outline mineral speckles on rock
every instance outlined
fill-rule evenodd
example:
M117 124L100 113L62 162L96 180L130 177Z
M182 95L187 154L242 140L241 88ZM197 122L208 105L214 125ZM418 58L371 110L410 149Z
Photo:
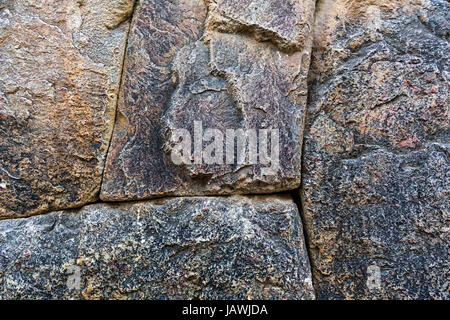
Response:
M314 1L212 1L145 1L138 4L130 35L116 125L102 186L101 199L111 201L141 199L171 195L187 195L249 193L267 193L295 189L300 183L301 152L304 112L307 90L306 81L309 64ZM227 164L208 165L197 163L175 166L170 156L172 146L170 138L176 129L186 129L193 135L194 121L202 121L203 127L217 129L224 134L227 129L275 129L279 130L279 171L272 175L265 175L261 163Z
M415 1L358 1L350 5L345 1L322 1L318 8L315 35L315 52L312 63L310 97L305 145L302 198L316 288L319 298L345 298L448 299L448 278L450 273L448 261L449 233L448 210L450 206L449 109L448 83L450 46L448 42L449 28L448 20L449 4L445 1Z
M314 298L308 259L303 239L302 228L297 207L289 197L235 197L228 198L180 198L131 204L113 205L99 204L87 206L78 211L57 212L42 216L0 222L0 299L60 299L64 298L105 299L306 299Z
M54 210L79 206L97 199L101 181L101 177L112 128L128 24L120 24L124 1L85 0L81 1L1 1L0 12L0 183L0 218L22 217Z
M449 1L440 0L201 0L0 0L0 299L313 299L316 292L319 299L449 299L450 190L449 51ZM312 267L311 273L298 210L289 195L243 197L235 194L265 194L297 189L302 175L301 202ZM193 196L129 203L124 202L171 196ZM100 199L122 203L98 203L73 210Z

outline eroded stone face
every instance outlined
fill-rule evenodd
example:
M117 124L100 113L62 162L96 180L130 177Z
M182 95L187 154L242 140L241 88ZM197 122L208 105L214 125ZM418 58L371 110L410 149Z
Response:
M125 21L129 17L134 1L85 0L81 1L13 1L5 0L0 3L0 218L22 217L54 210L79 206L98 198L102 172L112 129L128 25Z
M111 148L108 157L101 195L101 199L109 201L132 200L173 195L191 195L249 193L268 193L294 189L300 184L302 133L307 90L306 81L309 64L311 41L310 33L314 6L313 1L223 1L186 0L173 2L155 1L142 1L137 7L130 35L118 112ZM262 135L258 130L279 130L278 138L270 131L267 146L268 157L277 161L254 161L248 155L245 161L238 161L238 150L234 150L234 161L226 161L226 130L256 130L259 140ZM205 161L201 155L215 139L200 141L200 148L195 148L195 122L200 122L205 134L209 128L218 131L224 136L218 144L222 157L215 152L210 153L222 161ZM190 148L189 161L179 164L172 161L176 134L179 129L187 130L190 136ZM270 148L279 143L278 154ZM196 161L199 152L201 161Z
M311 76L310 101L305 142L303 185L302 193L306 228L308 232L315 286L319 299L342 298L448 299L448 265L450 192L449 125L449 47L448 1L418 1L361 1L348 6L344 1L323 1L318 9L313 62Z
M65 299L69 298L92 299L314 299L307 252L304 243L301 223L297 208L290 197L234 197L227 198L201 197L183 198L119 205L94 204L77 211L56 212L45 215L22 219L0 221L0 299Z
M206 0L209 6L208 29L212 30L216 30L227 33L240 33L238 32L250 33L257 39L261 41L271 41L278 45L282 50L303 50L310 34L311 24L311 15L314 11L314 1L282 0Z

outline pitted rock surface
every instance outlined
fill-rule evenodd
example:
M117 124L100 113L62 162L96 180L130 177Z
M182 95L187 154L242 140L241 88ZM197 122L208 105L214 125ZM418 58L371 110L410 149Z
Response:
M428 1L360 1L351 5L344 1L322 1L316 14L315 45L311 73L310 101L305 139L304 164L302 193L305 224L308 234L315 285L318 297L324 299L449 299L448 281L450 272L448 263L450 190L449 127L449 20L450 7L447 1Z
M236 196L229 198L200 197L178 198L120 205L94 204L77 211L55 212L51 214L22 219L0 221L0 299L7 299L246 299L314 299L314 292L298 209L290 197L278 197L270 196L249 198Z

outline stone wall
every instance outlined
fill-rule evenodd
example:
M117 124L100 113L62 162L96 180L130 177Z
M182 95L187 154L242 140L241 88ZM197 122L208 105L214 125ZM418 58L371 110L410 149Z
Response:
M450 190L449 101L450 4L445 0L166 0L0 0L0 299L449 299Z

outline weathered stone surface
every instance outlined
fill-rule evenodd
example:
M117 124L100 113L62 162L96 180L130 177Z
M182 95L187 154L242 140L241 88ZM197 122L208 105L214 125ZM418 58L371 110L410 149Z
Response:
M102 186L101 199L109 201L132 200L174 195L204 195L258 193L267 193L298 188L300 181L302 136L307 92L306 81L310 57L311 38L310 34L315 1L223 1L183 0L174 2L153 0L140 2L137 6L131 29L116 123ZM204 129L213 128L225 135L227 129L279 129L279 166L272 175L264 170L275 163L265 164L259 159L254 163L249 158L241 164L236 160L228 165L224 155L222 163L192 163L177 165L170 159L174 149L173 138L177 129L186 129L194 139L194 121L201 121ZM201 146L204 150L211 142L203 141ZM268 148L276 145L269 142Z
M303 50L306 42L310 36L311 24L311 15L314 11L315 4L314 1L282 0L207 0L210 14L207 22L209 30L216 30L227 33L250 33L260 41L272 41L282 49L287 50Z
M313 57L305 148L302 198L317 298L409 299L448 299L450 268L448 260L449 248L450 168L449 123L449 5L447 1L431 0L427 1L321 1L318 9L315 33L315 53ZM381 275L377 279L377 267Z
M133 1L80 0L52 0L20 1L1 0L0 8L0 218L21 217L58 209L75 207L97 199L107 149L111 135L128 25L125 21L133 5Z
M314 298L308 259L303 239L302 227L297 208L290 197L245 197L236 196L228 198L200 197L182 198L116 205L98 204L87 206L77 211L57 212L31 218L0 221L0 299L28 298L35 299L79 298L84 299L190 299L194 298L209 299L310 299Z

